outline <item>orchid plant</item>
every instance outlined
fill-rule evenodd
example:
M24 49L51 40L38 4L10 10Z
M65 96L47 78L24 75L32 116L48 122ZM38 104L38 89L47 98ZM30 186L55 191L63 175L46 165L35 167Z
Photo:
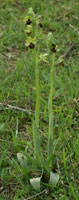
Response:
M53 37L52 33L49 33L47 37L47 52L44 53L39 55L38 44L38 38L39 40L38 33L39 35L38 27L40 23L41 16L36 16L32 8L31 7L28 11L28 15L24 18L24 22L26 25L26 31L25 29L26 34L26 38L25 45L33 51L35 66L36 86L36 97L35 116L35 120L34 118L32 123L33 129L33 138L34 150L34 154L31 156L26 149L24 154L20 153L17 154L17 158L21 166L21 167L25 169L29 175L31 184L35 190L40 191L41 185L42 184L46 184L51 187L52 186L56 186L57 183L59 179L59 173L54 173L52 169L53 167L53 161L55 150L58 140L56 139L54 139L53 126L53 121L54 115L53 117L52 103L54 87L54 83L53 79L54 73L55 57L56 49L57 48L54 42L53 41ZM47 160L42 154L41 149L41 145L39 129L40 123L40 91L39 70L39 66L40 62L42 62L49 63L48 59L49 57L50 63L50 73L51 77L50 86L50 91L48 105L49 125L48 132L47 151ZM30 177L30 175L31 171L34 177Z

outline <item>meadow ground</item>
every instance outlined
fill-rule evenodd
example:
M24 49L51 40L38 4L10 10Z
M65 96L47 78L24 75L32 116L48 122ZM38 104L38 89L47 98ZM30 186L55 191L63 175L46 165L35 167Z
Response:
M79 25L79 4L78 0L63 0L48 0L39 1L20 0L16 1L8 0L1 1L0 2L0 103L7 104L25 109L32 112L32 116L23 112L12 109L0 104L0 200L22 200L27 199L54 200L79 200ZM27 13L28 8L32 7L35 13L42 16L42 30L46 36L50 32L52 32L55 38L56 43L58 46L59 50L56 55L56 60L66 52L73 43L73 47L62 63L54 67L54 95L53 100L54 122L54 129L55 137L59 138L59 141L55 155L56 163L60 172L60 178L56 187L50 190L46 190L42 193L37 195L37 192L33 190L29 182L21 170L16 157L18 152L24 151L24 150L27 145L31 152L33 151L32 132L32 125L31 118L34 117L35 103L35 74L34 69L33 54L30 54L28 50L25 46L26 33L24 32L25 26L23 20ZM47 112L49 90L50 78L50 65L44 62L40 67L40 87L41 95L40 99L41 103L40 126L40 133L43 141L45 136L45 143L47 138L48 122L48 110ZM42 53L45 47L41 38L39 46L40 46L40 53Z

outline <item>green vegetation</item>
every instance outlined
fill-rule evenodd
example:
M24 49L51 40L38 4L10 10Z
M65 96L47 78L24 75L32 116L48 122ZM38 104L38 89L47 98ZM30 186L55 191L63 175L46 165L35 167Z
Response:
M32 1L27 0L19 1L5 0L4 2L1 0L0 16L0 104L0 116L0 200L8 200L31 199L46 199L50 200L54 199L65 200L79 200L79 174L78 170L79 162L79 112L79 64L78 51L79 47L78 40L79 42L78 21L79 5L78 0L74 2L73 0L67 1L54 1L50 0L41 2L40 0L36 1L32 0ZM56 187L51 187L44 181L48 179L48 174L44 174L42 178L43 185L41 189L42 193L38 194L32 187L29 180L35 177L40 177L41 173L37 171L39 164L39 159L44 162L45 169L47 169L45 161L47 157L47 151L49 160L48 164L53 164L53 172L60 172L60 177ZM32 30L31 27L27 29L24 20L30 7L32 7L37 18L37 23L40 27ZM47 51L47 37L50 32L52 33L53 37L52 41L58 46L58 50L55 55L55 57ZM38 157L37 152L37 144L39 137L35 137L36 134L40 135L41 143L41 151L43 156ZM58 138L58 141L55 152L53 155L53 163L50 157L52 147L51 142L54 138L55 144ZM31 49L27 47L29 42L27 36L25 35L32 31L33 40L30 40L31 45ZM21 160L22 165L20 166L17 159L17 154L20 152L24 155ZM10 105L24 109L28 112L26 112L8 107ZM72 44L73 44L72 50L67 53L67 56L62 57ZM33 163L33 168L29 174L29 166ZM37 156L37 160L33 159L33 155ZM38 51L34 48L35 44L38 48ZM35 41L35 33L37 37L37 41ZM32 20L31 16L28 24ZM55 52L55 46L53 45L53 49ZM32 126L32 121L35 121ZM32 128L34 130L34 135L32 130ZM48 135L48 129L49 131L49 138ZM53 138L51 137L53 132ZM32 25L35 26L34 22ZM51 75L50 72L50 67L51 69Z

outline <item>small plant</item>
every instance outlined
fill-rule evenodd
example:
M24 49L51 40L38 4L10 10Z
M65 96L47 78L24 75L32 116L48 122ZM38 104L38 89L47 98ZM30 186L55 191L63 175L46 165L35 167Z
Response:
M18 153L17 156L19 162L22 168L26 169L26 171L29 175L30 182L34 189L39 191L41 186L42 185L46 184L51 187L52 186L56 186L57 183L59 179L59 174L53 172L53 165L55 149L56 146L58 141L56 138L54 141L53 124L53 118L52 103L54 86L53 85L53 73L55 62L56 45L55 44L53 41L53 37L51 33L48 34L47 39L47 53L42 54L41 53L39 57L38 42L38 36L39 32L38 30L41 24L40 20L41 16L36 16L31 8L28 12L28 16L25 17L24 21L26 25L26 36L27 36L25 45L33 51L35 66L36 87L36 97L35 116L35 120L34 118L32 123L33 129L33 138L34 150L34 154L30 155L27 149L25 151L24 156L22 153ZM47 158L44 158L44 157L41 152L41 146L39 129L40 123L40 91L39 72L39 62L41 61L48 63L49 63L48 58L49 57L50 59L50 67L51 67L50 71L51 76L50 89L49 100L48 104L49 124L48 136L47 147ZM30 37L29 35L30 33Z

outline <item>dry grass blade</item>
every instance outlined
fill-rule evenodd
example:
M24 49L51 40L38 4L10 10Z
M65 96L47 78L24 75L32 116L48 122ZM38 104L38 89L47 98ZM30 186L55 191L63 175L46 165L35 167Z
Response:
M32 196L27 198L28 199L23 199L25 200L29 200L34 198L44 193L48 193L48 191L50 190L47 189L43 190L43 191L36 194Z
M0 106L2 106L6 109L10 108L11 109L21 111L26 113L26 114L30 113L28 114L33 114L25 109L18 107L13 106L8 104L2 103L0 103Z

